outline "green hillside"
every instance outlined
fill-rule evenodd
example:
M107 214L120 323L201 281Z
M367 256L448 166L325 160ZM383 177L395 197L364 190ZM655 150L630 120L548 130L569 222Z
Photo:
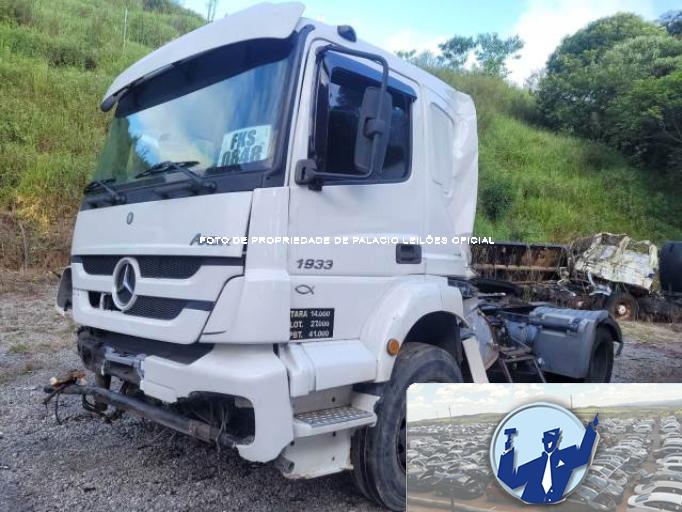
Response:
M0 235L1 266L15 268L22 266L56 268L66 261L74 215L78 207L82 187L86 183L101 145L109 115L101 114L98 105L107 86L120 71L159 45L203 24L201 17L164 0L0 0ZM441 77L474 97L479 114L481 181L476 231L496 238L535 241L568 241L572 236L606 230L660 241L667 238L682 239L682 186L651 172L629 167L625 159L606 147L533 127L534 103L527 93L513 88L498 79L436 71ZM124 39L125 6L128 10Z
M478 75L463 75L436 69L435 73L456 88L473 96L478 113L480 151L478 208L475 229L478 234L491 234L495 239L566 242L579 235L587 235L602 231L631 234L635 237L660 242L667 239L682 239L682 184L672 176L631 166L624 156L604 145L537 127L537 114L531 93L510 86L496 78Z
M168 0L0 0L0 192L0 249L3 257L0 265L16 268L23 265L54 268L63 264L68 253L70 233L82 190L95 163L110 115L104 115L99 108L101 98L114 77L128 66L158 46L202 25L204 21L200 16L178 7Z

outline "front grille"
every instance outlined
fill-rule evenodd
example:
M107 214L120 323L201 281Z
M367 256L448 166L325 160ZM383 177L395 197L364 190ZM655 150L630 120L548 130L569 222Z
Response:
M187 301L180 299L175 299L156 297L139 296L131 308L123 313L127 315L136 316L161 320L171 320L177 317L185 307L187 305Z
M134 256L139 265L141 277L152 278L185 279L192 277L202 265L240 265L244 263L241 258L204 257L190 256ZM123 256L117 255L90 255L86 256L74 256L73 261L82 263L86 273L93 275L112 275L116 265Z
M117 256L86 256L79 258L82 264L86 273L96 275L112 275L116 264L121 258ZM75 257L73 261L77 261Z
M133 306L128 310L122 313L128 315L163 320L171 320L176 318L182 311L185 308L209 310L211 303L202 301L189 301L181 299L164 298L160 297L138 296ZM113 301L110 294L90 291L88 294L90 304L93 308L111 311L120 311L116 306Z
M168 278L185 279L191 277L198 271L202 264L202 258L196 257L174 257L152 256L137 258L139 263L141 276L153 278Z

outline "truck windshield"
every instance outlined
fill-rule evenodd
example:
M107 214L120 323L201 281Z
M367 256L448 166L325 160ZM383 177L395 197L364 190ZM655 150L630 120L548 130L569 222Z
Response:
M107 182L113 187L134 188L187 178L181 173L142 173L160 162L189 162L194 173L216 178L270 171L279 159L285 129L284 115L295 44L293 36L286 40L266 39L244 42L210 51L173 66L131 88L119 101L93 179ZM218 183L219 191L230 189Z

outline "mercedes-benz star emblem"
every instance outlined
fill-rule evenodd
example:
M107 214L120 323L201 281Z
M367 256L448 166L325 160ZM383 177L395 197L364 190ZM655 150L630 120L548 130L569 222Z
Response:
M114 269L113 276L114 284L113 282L112 297L113 301L117 308L123 311L130 309L134 304L137 298L135 291L135 287L139 272L139 268L136 260L132 258L126 257L118 261Z

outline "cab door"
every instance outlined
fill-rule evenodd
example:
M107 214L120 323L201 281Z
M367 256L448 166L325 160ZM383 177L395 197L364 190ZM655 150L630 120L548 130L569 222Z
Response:
M352 174L362 174L354 165L355 140L365 88L379 86L381 74L370 62L331 51L325 52L323 58L316 58L316 51L324 42L314 42L307 64L294 144L294 159L313 159L320 172L344 174L338 179L326 179L319 191L296 183L292 172L290 176L289 234L293 241L288 250L288 269L292 283L292 307L314 305L335 310L335 328L331 338L358 338L363 322L396 276L423 273L425 267L418 242L418 238L424 236L423 176L413 163L420 158L417 129L421 122L417 86L391 71L388 87L393 102L389 141L383 168L367 178L354 178ZM302 237L312 243L295 243L297 237Z

